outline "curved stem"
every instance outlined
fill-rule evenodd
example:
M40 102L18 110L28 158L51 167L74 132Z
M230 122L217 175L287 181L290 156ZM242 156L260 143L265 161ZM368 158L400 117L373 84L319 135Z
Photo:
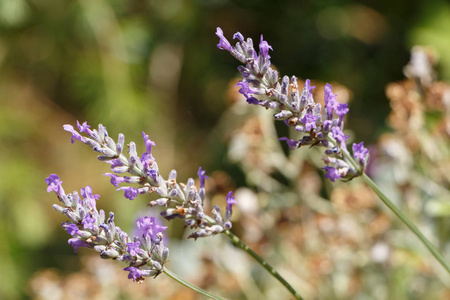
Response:
M364 172L361 176L372 189L379 197L388 208L409 228L421 241L432 254L445 269L450 273L450 266L441 254L433 245L423 234L407 216L403 214L403 212L396 207L394 203L389 200L389 199L367 175Z
M227 300L224 298L222 298L214 295L184 280L174 273L165 268L164 268L163 272L168 276L176 281L181 284L205 296L211 299L220 300Z
M304 300L287 281L271 266L252 250L235 235L228 230L222 232L238 247L242 249L246 252L251 256L275 278L288 289L291 294L298 300Z
M444 268L450 273L450 266L447 262L442 255L434 246L423 234L409 218L388 198L379 188L376 184L369 176L362 172L361 175L362 178L378 196L387 207L408 227L420 240L424 245ZM345 157L352 165L357 166L357 165L353 158L348 151L344 149L343 153Z

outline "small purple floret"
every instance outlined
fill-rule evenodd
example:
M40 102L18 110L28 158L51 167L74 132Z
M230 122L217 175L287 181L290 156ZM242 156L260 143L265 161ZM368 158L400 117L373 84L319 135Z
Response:
M158 233L163 233L167 228L167 226L162 226L158 224L156 222L154 217L140 217L136 223L138 228L140 231L140 235L145 236L149 236L152 241L152 242L156 241L158 237Z
M364 142L362 142L358 144L354 143L352 146L353 152L354 157L360 161L362 163L364 163L369 153L368 149L364 147Z
M84 247L88 247L90 246L89 243L86 242L80 239L76 238L72 238L68 240L68 244L72 246L74 249L75 254L79 248Z
M327 117L330 121L332 119L333 115L334 108L335 108L338 102L336 100L336 96L332 91L332 86L328 83L325 85L324 92L325 107L327 110Z
M231 191L229 192L228 193L226 199L227 205L227 209L230 213L230 216L232 211L232 206L233 204L237 204L237 203L234 196L232 194L234 193Z
M137 197L138 191L136 188L130 187L120 187L120 188L116 190L122 190L124 191L124 195L127 199L132 200Z
M282 138L277 139L281 141L286 141L290 149L290 150L294 150L294 149L298 148L299 142L300 141L293 140L286 137L282 137Z
M339 127L335 126L336 127L333 127L331 131L332 131L333 138L334 138L339 142L342 144L345 144L346 140L348 139L349 135L345 135Z
M311 86L310 79L306 79L305 82L304 90L305 89L309 90L308 91L308 97L312 97L312 90L314 90L316 86Z
M124 177L116 175L117 174L108 173L106 173L102 175L106 175L111 177L110 183L119 188L119 184L125 182L125 181Z
M260 56L264 59L270 59L270 55L267 53L269 53L269 49L273 51L272 47L269 45L267 41L263 40L263 35L261 35L261 38L259 46L260 52Z
M139 282L143 280L143 276L147 275L146 274L146 272L138 268L132 267L127 267L122 270L127 271L129 271L128 279L133 279L134 282L137 281Z
M83 224L85 229L88 229L95 230L95 226L96 220L91 214L87 214L83 219L82 224Z
M85 138L80 135L77 131L75 131L74 127L71 125L65 124L67 125L63 125L64 130L69 132L72 133L71 140L72 145L76 139L77 140L80 141L84 143L85 142Z
M137 241L133 243L127 243L128 253L129 251L130 255L135 256L140 253L139 252L140 241Z
M244 38L242 34L240 32L236 32L233 36L233 39L238 39L241 43L244 42ZM223 32L222 33L223 35Z
M239 92L240 94L244 95L247 99L251 97L256 91L251 87L247 81L241 81L235 86L240 87Z
M216 31L216 35L218 36L220 40L217 46L219 49L224 50L231 51L231 45L228 40L224 37L222 29L219 27L217 27Z
M78 226L77 225L72 223L73 224L71 224L64 229L73 237L79 230Z
M202 170L202 167L199 167L199 169L197 173L198 176L200 180L200 188L204 188L205 186L205 179L206 179L210 178L206 175L205 176L206 170Z
M77 119L77 126L80 132L84 132L90 136L91 136L92 132L90 129L91 126L87 124L87 121L86 121L82 124L81 125Z
M156 143L149 139L149 136L144 133L146 132L142 132L142 134L145 144L146 150L147 148L147 152L150 156L152 151L152 146L156 146Z
M333 182L335 182L336 179L340 179L341 177L341 176L335 167L325 166L323 169L326 171L325 178L327 178L331 180Z
M82 197L89 201L89 203L92 208L96 208L96 200L97 200L101 197L98 194L92 195L92 190L91 186L86 186L86 188L82 188L81 191L80 189Z
M63 182L60 180L59 176L55 174L52 174L47 178L45 180L48 186L47 191L48 192L54 191L59 195L61 195L63 192L62 186L61 186Z
M301 123L302 121L305 125L305 129L308 133L311 129L316 128L316 121L318 120L319 116L320 115L313 115L312 113L308 113L302 118Z

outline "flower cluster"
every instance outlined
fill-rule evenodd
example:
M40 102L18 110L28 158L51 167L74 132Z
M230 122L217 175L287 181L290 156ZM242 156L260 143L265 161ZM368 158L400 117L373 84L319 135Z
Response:
M277 111L273 116L275 120L284 120L285 124L292 127L297 131L303 133L303 137L297 141L284 137L279 139L286 141L291 150L305 145L314 146L321 146L326 148L323 159L327 166L325 167L326 177L333 181L337 179L350 179L361 174L367 164L369 156L368 151L362 144L353 144L353 158L343 154L347 153L346 142L349 136L343 133L344 123L343 119L349 110L346 103L338 102L330 84L326 84L324 94L325 105L322 110L321 104L314 101L312 91L315 87L310 85L310 80L306 79L304 89L300 92L296 77L283 76L280 83L278 72L271 68L269 51L274 49L261 37L258 54L253 46L253 42L251 38L244 39L243 35L237 31L232 38L238 40L234 47L224 36L221 28L217 28L216 35L220 38L218 48L227 51L243 64L238 67L238 71L242 74L243 78L237 85L241 94L245 96L249 104L259 105Z
M97 129L91 130L85 121L82 125L77 121L78 133L72 125L64 125L64 129L72 133L72 144L76 139L92 147L95 151L100 153L97 159L110 163L113 173L106 173L111 179L111 183L123 191L126 198L132 200L139 194L157 194L159 198L150 202L148 206L161 206L166 208L160 215L168 220L179 218L185 220L185 225L197 230L188 237L193 238L211 236L229 229L233 226L230 221L232 206L235 202L230 192L227 197L227 208L223 218L218 207L214 206L212 213L213 217L206 215L203 209L205 198L205 181L207 177L204 170L200 167L197 174L200 180L200 187L196 187L194 179L189 178L186 184L177 182L177 172L173 169L166 180L160 175L157 163L152 154L152 146L156 146L143 131L142 135L146 146L146 151L139 157L136 150L136 143L130 142L128 146L128 159L123 153L125 142L124 134L119 134L117 143L109 137L106 128L100 124ZM127 172L132 176L122 176ZM119 187L123 182L126 186ZM137 185L138 187L129 186L131 184ZM87 136L80 134L84 132Z
M53 204L53 208L67 216L69 220L60 224L72 237L68 242L76 251L81 247L91 248L100 253L101 258L109 258L130 263L124 270L129 272L128 278L141 283L145 277L158 276L163 270L163 266L169 256L169 249L164 246L163 239L163 233L167 227L159 225L154 218L142 217L136 222L140 233L131 239L128 234L114 224L114 213L110 212L108 219L105 222L105 211L96 209L96 201L101 196L92 194L92 188L88 186L80 191L82 197L76 192L65 194L62 184L58 175L52 174L45 180L48 186L47 192L54 191L62 205Z

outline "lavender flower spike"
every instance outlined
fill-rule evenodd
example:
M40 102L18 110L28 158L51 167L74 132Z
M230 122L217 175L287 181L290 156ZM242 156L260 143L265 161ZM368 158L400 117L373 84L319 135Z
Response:
M155 193L159 198L150 202L148 206L163 206L165 210L161 211L161 216L168 220L179 218L184 220L187 227L203 232L195 237L199 237L219 233L231 228L231 222L225 217L227 223L216 222L214 218L207 216L204 211L203 206L206 196L205 181L208 177L205 170L200 167L197 173L201 183L197 188L193 179L189 178L186 184L177 183L175 169L170 174L166 180L160 173L157 162L151 152L155 143L142 131L142 137L145 144L145 151L139 156L134 142L129 143L128 157L121 151L125 142L125 137L120 133L117 144L109 135L105 127L100 124L97 129L91 130L89 125L85 122L81 125L77 121L78 132L70 125L64 125L64 129L72 133L72 137L90 146L95 151L101 153L97 158L110 164L112 173L103 174L110 177L111 182L119 191L123 191L126 199L133 200L139 195ZM92 196L92 190L86 189L81 192L83 197L89 200L91 207L95 207L96 195ZM49 176L48 182L53 185L48 189L58 189L60 185L57 179ZM83 224L89 227L94 226L90 219L86 219ZM73 219L77 218L71 211L69 214ZM128 173L133 176L124 176L123 173ZM209 230L212 226L215 227L213 231ZM119 187L119 183L124 185ZM217 211L213 210L213 215ZM83 133L88 136L81 135Z
M76 192L66 195L61 185L62 182L57 174L51 174L45 181L49 185L48 192L54 191L57 195L64 207L60 211L68 217L70 221L62 222L62 226L72 237L67 241L74 249L75 253L80 248L89 248L93 249L99 253L101 258L109 258L130 263L128 267L123 270L129 271L128 278L133 279L133 281L142 282L144 277L157 276L162 272L168 257L168 250L164 245L162 237L166 227L156 224L154 218L140 218L136 224L142 231L139 237L135 237L132 239L118 227L114 225L114 214L110 213L109 218L105 221L105 214L103 210L98 211L96 207L96 201L101 196L92 194L92 190L89 186L81 190L82 199Z
M244 95L249 104L258 105L275 110L273 117L277 120L284 120L285 124L292 127L303 135L299 140L293 140L285 137L280 139L286 141L291 150L304 145L316 146L325 148L324 162L328 165L324 168L326 172L325 177L333 181L337 179L349 179L361 175L368 161L368 152L361 143L353 147L353 160L358 161L359 165L349 162L350 153L347 157L344 153L348 153L345 142L349 136L344 134L344 117L349 111L347 104L338 102L330 84L325 84L324 99L325 105L322 110L321 105L313 100L311 82L307 79L303 89L300 94L296 77L283 76L281 82L277 71L271 68L269 52L273 48L261 37L258 56L254 50L252 41L249 37L246 41L241 34L235 33L239 37L236 46L232 46L224 36L222 29L218 28L216 33L220 39L219 45L223 45L218 49L227 50L243 64L237 67L242 76L242 80L236 85L240 87L239 92Z

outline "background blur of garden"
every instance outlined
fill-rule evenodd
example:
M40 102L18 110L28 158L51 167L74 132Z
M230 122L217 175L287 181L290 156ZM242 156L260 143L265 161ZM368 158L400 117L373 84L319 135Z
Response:
M149 214L144 196L129 201L109 183L108 166L98 161L91 149L80 143L70 144L70 133L63 131L62 125L86 121L95 128L98 123L105 125L113 139L121 132L142 147L141 132L145 131L157 145L153 152L165 177L172 168L177 169L180 182L194 176L199 166L207 170L209 198L221 205L228 190L236 190L235 233L271 263L308 299L450 299L450 279L416 238L388 212L359 179L346 183L331 183L324 180L319 150L302 148L290 153L275 138L290 134L283 124L273 124L269 113L259 107L249 107L235 91L238 63L227 53L217 49L216 27L220 25L229 41L236 30L258 42L261 33L273 48L272 62L281 74L310 78L317 87L317 100L324 83L331 82L339 101L348 101L350 109L346 125L352 140L370 146L374 159L370 174L442 252L446 258L450 259L450 161L449 152L450 114L449 85L418 82L417 78L405 81L404 67L409 63L412 46L422 45L431 61L435 62L435 81L450 82L450 3L437 0L353 1L165 0L77 0L0 0L0 299L198 299L196 295L162 275L138 285L127 279L120 263L101 259L93 252L82 248L76 255L67 243L68 235L59 225L65 218L50 207L58 201L53 194L47 194L44 180L51 172L60 175L67 193L89 185L101 196L97 207L116 212L116 224L129 231L139 215ZM206 289L232 299L290 299L281 286L221 236L196 241L186 240L182 222L174 221L169 229L170 269Z

